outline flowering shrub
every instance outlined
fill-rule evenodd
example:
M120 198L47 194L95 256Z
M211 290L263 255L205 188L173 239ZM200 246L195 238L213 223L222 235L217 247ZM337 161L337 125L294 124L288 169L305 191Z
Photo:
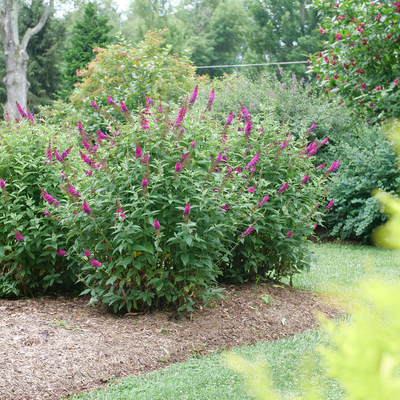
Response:
M356 2L348 0L337 2L333 1L315 0L314 5L324 17L320 29L320 33L328 33L330 38L326 45L326 50L315 54L311 59L312 64L310 70L317 74L317 78L329 99L340 93L346 100L346 104L360 116L366 116L372 123L390 116L399 114L399 97L400 92L398 86L400 74L399 65L400 33L398 28L400 11L400 3L396 1L382 2L371 2L367 0L361 0Z
M105 127L104 116L109 117L104 111L118 119L120 115L113 105L107 101L107 96L111 96L119 108L121 100L130 110L138 110L138 103L144 105L146 96L151 96L155 100L161 98L167 102L176 103L195 85L194 68L185 56L169 55L169 47L163 47L165 30L158 32L148 32L136 48L130 47L126 42L122 41L115 45L111 45L104 49L100 48L94 49L97 54L95 59L84 70L76 72L82 78L82 82L76 84L76 88L70 97L70 101L73 109L72 115L84 124L87 131L94 132L99 128ZM71 110L65 115L65 104L59 103L51 110L45 111L58 121L70 118ZM96 102L99 107L103 110L103 114L93 109L91 105L92 101Z
M323 187L329 175L338 168L339 160L327 169L324 164L316 168L311 161L324 142L307 142L307 130L299 136L290 135L287 128L268 113L261 113L256 119L242 106L240 115L229 114L224 125L212 118L213 91L204 107L195 107L197 87L186 104L173 116L150 98L138 115L134 115L125 104L121 102L121 110L127 121L123 126L120 122L111 123L107 132L97 131L96 136L87 134L82 125L77 126L83 147L73 146L67 160L56 154L57 162L47 167L63 180L64 199L58 207L50 187L42 186L42 197L49 205L47 210L69 230L65 257L79 260L82 266L80 278L88 287L83 293L91 293L93 303L99 300L118 309L160 307L174 303L190 311L196 297L206 299L220 294L213 286L219 275L241 281L290 276L308 268L308 253L303 243L313 231L315 222L319 222L323 211L332 206L324 198ZM108 103L115 101L109 96Z
M46 187L57 199L61 198L61 192L58 186L59 181L48 167L49 163L56 161L52 150L62 149L64 151L66 147L54 147L53 137L56 133L53 128L34 125L27 114L25 119L19 123L9 122L3 122L0 127L0 288L0 296L19 295L30 295L49 289L63 288L68 289L72 287L76 279L75 274L77 266L72 259L68 260L63 256L62 251L65 247L66 231L55 217L48 216L43 208L43 203L39 186Z
M384 190L392 194L396 192L400 183L400 176L397 166L397 157L389 142L381 133L381 129L369 128L365 126L337 146L334 154L340 154L343 164L341 170L329 184L329 195L335 199L335 207L325 216L325 224L331 236L339 236L343 239L355 239L363 241L368 241L374 229L385 221L386 217L380 212L380 207L375 197L371 197L372 190L377 189Z

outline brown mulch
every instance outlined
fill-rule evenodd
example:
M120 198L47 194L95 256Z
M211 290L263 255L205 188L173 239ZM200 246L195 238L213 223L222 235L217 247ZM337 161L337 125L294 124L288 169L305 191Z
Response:
M338 311L323 304L316 295L279 285L226 286L225 299L217 300L209 307L201 307L188 318L173 312L158 311L146 314L128 314L124 316L116 316L98 308L87 307L87 298L46 297L41 299L13 301L0 299L0 400L16 399L53 399L102 386L113 378L142 373L162 368L172 363L183 361L193 354L203 354L239 345L277 339L314 328L319 324L315 315L319 310L331 318L338 315ZM262 299L267 293L272 301L267 305Z

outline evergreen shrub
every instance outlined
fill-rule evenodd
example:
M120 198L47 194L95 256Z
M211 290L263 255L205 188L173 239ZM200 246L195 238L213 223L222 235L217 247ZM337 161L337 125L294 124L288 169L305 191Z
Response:
M397 192L400 184L400 176L397 165L397 156L388 139L382 134L382 130L377 127L373 128L365 126L347 137L346 141L341 141L334 150L334 156L341 159L343 164L339 174L334 177L329 185L329 194L335 201L335 207L326 215L325 223L330 235L339 237L343 239L356 239L364 242L368 241L374 229L383 223L388 218L381 211L381 206L375 197L371 197L371 193L375 188L392 194Z

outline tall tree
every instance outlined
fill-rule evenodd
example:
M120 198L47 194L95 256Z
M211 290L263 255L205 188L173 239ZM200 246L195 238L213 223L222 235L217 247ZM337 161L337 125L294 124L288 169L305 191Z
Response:
M5 105L5 112L16 117L19 115L16 105L17 101L22 107L27 107L27 98L29 86L30 85L27 79L27 71L29 56L26 50L30 39L42 29L54 8L54 0L50 0L49 5L45 7L37 24L33 27L27 29L20 40L18 18L20 8L20 4L18 0L2 0L0 8L0 33L2 38L5 58L6 71L6 75L3 81L5 85L7 93L7 101Z
M74 88L75 83L81 80L77 75L77 71L83 69L94 57L93 48L98 47L104 47L112 41L112 37L108 33L114 28L108 24L109 18L107 15L100 15L99 9L97 3L88 2L85 6L82 20L77 20L71 30L72 36L70 43L67 47L64 60L64 84L60 94L66 101Z
M313 53L321 49L322 44L319 33L316 28L319 21L319 17L315 9L307 7L313 2L310 0L245 0L245 4L253 23L249 26L248 39L248 43L249 50L246 55L246 61L265 62L269 61L273 62L280 61L302 61L307 60L309 53Z

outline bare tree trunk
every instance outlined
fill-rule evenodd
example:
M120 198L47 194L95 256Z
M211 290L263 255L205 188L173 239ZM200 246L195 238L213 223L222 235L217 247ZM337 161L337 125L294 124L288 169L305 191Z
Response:
M15 118L20 118L16 105L17 102L28 111L27 102L27 95L30 84L27 80L27 69L29 58L26 48L30 38L41 30L54 7L54 0L50 0L50 4L45 8L41 17L37 25L33 28L28 28L23 37L21 43L18 34L18 0L3 0L0 10L0 31L3 40L6 65L6 75L3 81L6 87L7 95L7 100L4 111Z

